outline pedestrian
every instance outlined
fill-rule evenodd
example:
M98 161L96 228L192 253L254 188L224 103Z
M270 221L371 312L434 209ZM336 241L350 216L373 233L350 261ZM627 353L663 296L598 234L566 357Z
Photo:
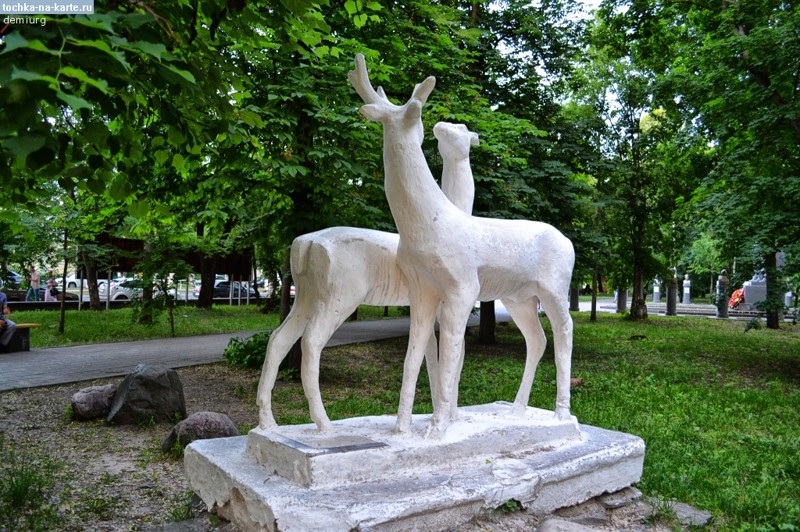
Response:
M34 266L30 266L29 271L29 286L28 290L26 294L26 302L33 301L39 301L40 276L38 272Z
M11 340L16 330L16 324L7 317L11 312L7 304L7 297L5 293L0 290L0 350L4 350Z
M57 282L53 276L52 272L48 272L48 277L45 288L44 295L44 302L54 302L58 301L57 297L60 293L57 287Z

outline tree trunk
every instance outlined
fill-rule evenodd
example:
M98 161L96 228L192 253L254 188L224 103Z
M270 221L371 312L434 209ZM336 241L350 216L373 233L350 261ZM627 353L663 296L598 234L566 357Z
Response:
M646 319L648 316L645 295L644 271L640 260L634 259L633 284L631 307L630 313L632 318L636 320Z
M597 255L595 255L595 266L592 277L592 297L591 304L590 321L597 321L597 304L598 282Z
M92 310L102 310L102 303L100 299L98 287L98 274L96 262L86 253L81 253L81 259L85 272L85 279L89 292L90 303L89 308ZM83 282L81 282L80 294L82 295L83 291Z
M153 323L154 319L153 286L153 280L152 273L146 272L143 279L143 285L141 301L141 308L138 320L139 324L149 325ZM151 241L145 241L143 249L143 253L147 256L153 253L154 247Z
M479 330L477 342L483 345L492 345L496 344L496 326L495 303L492 299L492 301L480 301L480 315Z
M781 283L779 279L779 273L777 269L777 260L776 253L768 253L765 258L767 307L766 318L766 326L770 329L779 329L780 317L780 309L783 303L783 298L781 292Z
M65 228L63 243L63 250L64 264L62 274L62 291L60 305L60 312L58 332L63 335L65 331L66 299L66 282L68 267L68 232ZM82 303L79 300L78 309Z

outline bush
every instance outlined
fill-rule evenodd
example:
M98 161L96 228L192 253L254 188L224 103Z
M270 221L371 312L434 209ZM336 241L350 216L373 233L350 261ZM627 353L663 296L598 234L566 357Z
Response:
M247 368L260 368L263 364L265 359L267 346L271 332L269 331L257 333L248 338L231 338L223 354L224 358L228 363L238 367Z

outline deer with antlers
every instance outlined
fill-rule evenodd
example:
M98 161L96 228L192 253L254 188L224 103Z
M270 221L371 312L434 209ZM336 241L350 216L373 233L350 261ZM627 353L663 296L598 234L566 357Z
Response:
M370 120L380 122L383 128L384 187L389 206L399 232L398 264L408 280L411 311L410 337L405 361L396 429L401 432L409 431L416 384L427 341L433 329L436 313L439 308L439 394L427 433L430 437L440 437L452 421L467 321L476 300L501 299L525 338L527 346L525 370L513 407L515 413L524 415L538 363L543 353L546 340L539 320L537 307L540 302L552 324L557 372L556 416L560 419L570 418L570 382L572 339L572 321L568 311L567 297L574 261L572 243L552 226L540 222L481 218L468 215L455 206L435 183L420 145L422 107L434 88L436 78L430 77L415 87L409 100L403 105L391 104L381 87L376 91L370 83L363 54L355 57L355 69L347 75L364 103L360 112Z
M280 364L296 341L301 338L301 372L303 388L309 404L310 416L320 432L330 432L333 428L322 401L319 383L321 352L333 334L361 304L380 306L408 306L410 301L407 281L397 263L398 235L369 229L345 227L332 227L295 238L291 248L291 269L296 289L296 299L287 318L270 336L257 394L260 428L270 430L277 426L272 409L272 394ZM434 128L444 164L442 183L447 195L466 212L471 212L474 184L469 162L469 146L478 144L478 136L461 124L438 123ZM437 351L436 336L431 332L425 351L433 401L438 403ZM422 142L421 133L417 139Z

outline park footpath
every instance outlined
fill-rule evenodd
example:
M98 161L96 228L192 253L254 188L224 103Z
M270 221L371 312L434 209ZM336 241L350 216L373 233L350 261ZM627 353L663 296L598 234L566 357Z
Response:
M138 364L160 364L174 369L191 366L223 362L223 353L231 338L248 338L259 331L242 332L136 341L32 349L26 352L0 353L0 392L17 389L56 385L126 375ZM382 320L347 322L339 328L328 343L327 347L374 341L407 336L409 329L409 317ZM475 315L470 321L470 326L479 324Z
M248 331L231 333L147 340L33 349L27 352L0 353L0 392L18 389L56 385L126 375L138 364L160 364L174 369L191 366L223 362L223 353L231 338L248 338L259 331ZM408 335L409 325L408 317L382 320L347 322L339 328L328 343L327 347L404 337ZM509 321L510 317L504 307L497 301L496 306L496 318L498 322ZM599 300L597 311L602 312L616 312L612 300ZM590 311L590 302L580 302L580 311ZM479 317L474 314L469 321L470 326L478 325ZM706 315L713 313L713 307L706 305L704 309ZM687 312L679 305L679 314L695 314Z

